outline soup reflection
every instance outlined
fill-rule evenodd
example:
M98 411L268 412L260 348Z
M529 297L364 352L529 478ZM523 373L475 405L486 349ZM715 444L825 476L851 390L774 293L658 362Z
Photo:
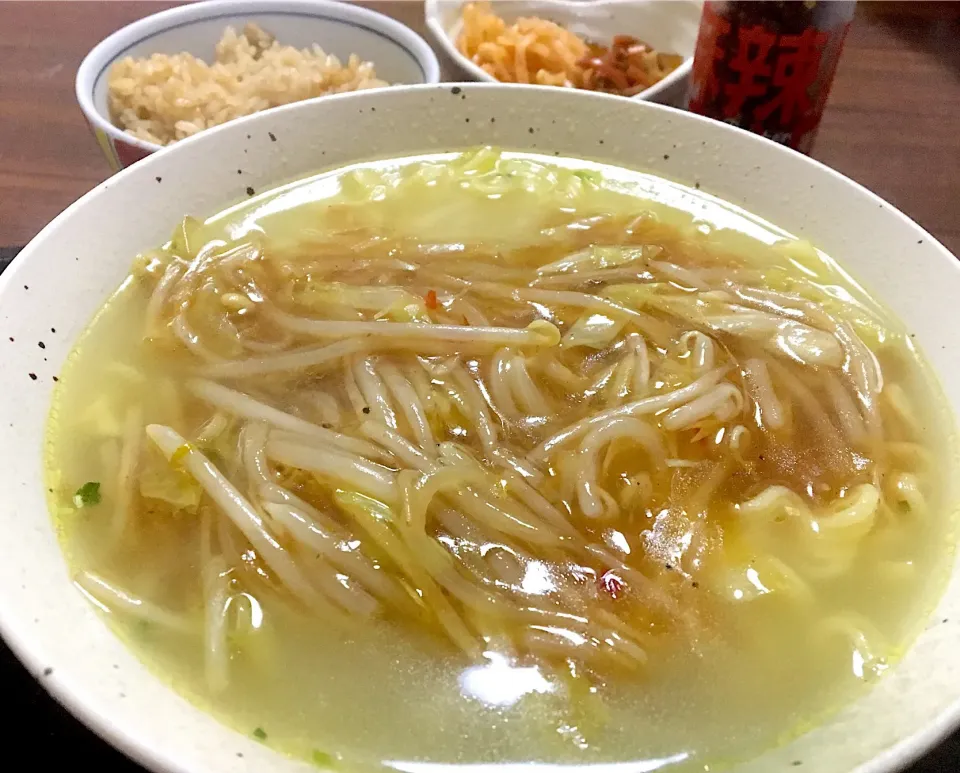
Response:
M696 770L756 753L801 731L885 670L915 632L939 587L951 549L944 475L955 459L944 402L904 331L824 254L729 206L658 178L600 165L485 150L360 165L281 188L205 221L187 217L166 246L138 258L130 278L96 318L65 370L51 419L48 459L56 516L77 584L140 654L190 696L247 734L323 765L543 762L590 763L645 760L641 768Z

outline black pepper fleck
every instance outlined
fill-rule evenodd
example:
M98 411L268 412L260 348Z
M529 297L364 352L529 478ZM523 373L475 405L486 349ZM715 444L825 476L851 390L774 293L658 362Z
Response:
M803 764L801 760L795 760L790 764L793 766L798 767L796 766L800 766Z
M692 582L692 587L696 589L699 588L699 582L695 581Z
M599 140L599 144L602 145L604 144L604 140L600 139L602 140Z
M14 337L10 336L9 339L10 342L14 342L15 341Z
M466 118L465 119L465 123L470 123L470 118L468 117Z
M529 127L528 130L529 133L532 134L536 131L535 130L533 127Z
M251 135L249 134L246 135L246 136L248 140L251 139Z
M45 343L41 341L38 343L39 348L44 349L45 349Z
M156 176L155 178L156 182L161 183L162 181L162 177L160 176Z
M667 570L672 570L673 568L672 564L666 563L664 565Z
M491 117L490 119L490 123L495 123L496 121L495 117Z
M57 376L53 376L52 379L55 382L59 382L59 378Z
M371 410L370 407L366 406L364 408L363 406L362 412L365 414L370 414Z
M700 182L695 182L695 189L699 190L701 186Z
M664 154L663 157L664 160L669 160L670 157L669 154Z
M54 668L48 667L43 670L43 676L48 677L53 674L53 669Z
M236 756L239 758L243 758L243 756L244 756L242 752L236 752Z
M54 328L50 328L51 332L52 333L56 334L56 329Z
M553 155L555 156L559 156L560 154L560 152L558 151L554 151Z
M272 132L268 132L268 135L271 141L274 142L276 141L276 137Z
M249 186L246 188L246 192L248 196L253 196L255 193L254 187Z
M917 243L918 245L923 244L923 240L921 239L917 241Z
M372 112L376 112L376 108L375 107L371 107L370 110Z
M242 175L243 174L242 169L237 169L237 173L238 175Z
M38 378L37 374L31 372L31 373L28 374L31 380L36 381Z
M461 93L462 89L458 86L454 86L451 90L452 95L457 95Z
M461 100L465 100L467 97L466 93L465 93L461 95Z
M29 286L28 285L24 285L24 290L29 290Z
M945 623L946 623L950 620L948 618L944 618L942 622Z

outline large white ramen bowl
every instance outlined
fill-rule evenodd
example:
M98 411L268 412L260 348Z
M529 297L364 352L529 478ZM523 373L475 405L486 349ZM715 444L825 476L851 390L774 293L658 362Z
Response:
M189 773L248 771L279 773L310 769L228 729L189 704L139 664L71 585L47 510L42 475L42 446L52 387L66 356L95 311L126 274L135 253L162 243L185 212L205 216L249 195L312 172L368 158L489 144L590 158L656 172L725 199L814 242L843 263L903 319L939 375L952 406L960 413L960 360L954 355L960 337L953 322L960 291L960 264L927 233L878 197L812 160L740 130L656 105L558 89L473 84L405 87L293 105L215 128L160 152L103 183L60 215L26 248L0 280L0 340L4 366L0 371L0 533L7 548L0 563L0 630L9 644L47 689L93 729L153 771ZM960 720L960 574L955 573L934 615L904 660L869 693L818 729L735 769L739 773L773 773L801 769L823 773L878 773L895 770L936 742ZM654 768L624 765L624 773Z

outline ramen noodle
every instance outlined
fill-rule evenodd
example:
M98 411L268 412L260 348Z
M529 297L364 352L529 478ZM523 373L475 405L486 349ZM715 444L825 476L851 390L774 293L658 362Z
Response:
M208 219L186 218L166 245L139 256L126 282L95 319L62 373L50 421L47 465L52 504L75 583L147 662L195 701L255 738L328 767L452 763L641 761L646 770L667 760L684 773L749 755L795 734L881 676L916 631L950 561L952 502L947 486L957 457L943 398L901 325L821 251L710 197L649 175L588 162L484 149L362 164L319 175L251 199Z

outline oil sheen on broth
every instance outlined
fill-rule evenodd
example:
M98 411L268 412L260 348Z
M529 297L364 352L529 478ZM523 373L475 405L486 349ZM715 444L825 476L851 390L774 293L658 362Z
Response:
M234 727L288 753L348 768L412 760L442 763L652 761L643 769L698 770L749 757L810 727L889 667L915 633L941 587L953 539L944 474L956 458L943 398L901 327L821 252L714 198L652 176L601 165L486 149L357 165L286 186L203 221L187 218L164 248L139 257L131 275L98 315L66 366L52 413L47 454L56 520L78 587L104 611L130 646L178 689Z

